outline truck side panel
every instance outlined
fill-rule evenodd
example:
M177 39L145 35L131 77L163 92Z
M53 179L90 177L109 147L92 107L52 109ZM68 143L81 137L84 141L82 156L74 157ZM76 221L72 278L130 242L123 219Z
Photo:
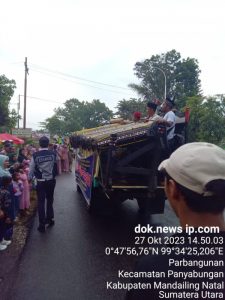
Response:
M94 155L91 155L85 158L81 157L78 152L76 157L75 166L75 170L76 182L77 184L80 188L84 197L88 204L89 205L90 205L91 197L91 193L93 177L94 169Z

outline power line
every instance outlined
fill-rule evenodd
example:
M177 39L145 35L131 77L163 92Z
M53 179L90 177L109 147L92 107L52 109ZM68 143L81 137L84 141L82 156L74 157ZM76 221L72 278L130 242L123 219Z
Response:
M52 100L48 99L40 98L39 97L27 96L27 98L35 99L43 101L55 103L60 104L64 104L64 103ZM22 94L21 96L23 96Z
M108 84L100 82L95 81L80 77L65 73L55 70L53 70L39 66L35 64L31 64L32 67L33 65L35 69L36 68L40 70L40 69L48 72L58 74L62 76L69 77L93 83L102 85L111 87L116 88L127 90L131 90L132 89L123 87L110 84Z
M19 61L15 62L11 62L8 64L20 64L25 62L22 61Z
M51 77L54 77L59 78L63 80L73 82L80 85L86 86L97 89L108 91L114 93L120 94L127 95L131 97L134 96L127 93L117 91L113 90L106 89L104 88L91 85L84 83L78 82L74 80L71 79L71 80L64 78L60 77L56 75L51 75L43 71L37 70L32 69L34 68L29 68L31 69L35 72L41 73L47 75Z

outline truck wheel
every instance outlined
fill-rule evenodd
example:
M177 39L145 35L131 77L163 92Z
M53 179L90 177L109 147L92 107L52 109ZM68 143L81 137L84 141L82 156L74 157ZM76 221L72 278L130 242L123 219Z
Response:
M78 184L76 186L76 190L80 195L82 192L82 191Z
M90 204L88 208L89 212L91 213L100 214L104 214L105 216L106 211L109 211L108 205L109 201L103 191L99 188L93 188L92 190L92 194Z
M101 205L103 200L102 199L102 194L100 190L98 189L100 188L93 188L92 191L91 199L89 208L89 212L99 212L100 209L101 211Z
M141 199L137 199L138 207L139 205L139 211L137 211L141 214L146 214L148 211L147 203L147 199L139 198Z

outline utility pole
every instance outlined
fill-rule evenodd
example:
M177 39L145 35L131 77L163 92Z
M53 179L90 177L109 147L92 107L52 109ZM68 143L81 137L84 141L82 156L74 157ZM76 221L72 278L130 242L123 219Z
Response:
M27 66L27 57L25 57L25 63L24 61L25 68L25 72L24 87L24 112L23 125L24 130L26 127L26 106L27 90L27 78L28 70L29 70Z
M18 121L17 127L19 130L19 117L20 103L20 96L19 94L17 107Z

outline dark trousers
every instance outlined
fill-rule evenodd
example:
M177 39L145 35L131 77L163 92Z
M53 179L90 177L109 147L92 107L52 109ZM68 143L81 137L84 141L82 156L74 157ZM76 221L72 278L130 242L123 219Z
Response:
M167 155L168 157L166 158L169 158L171 154L172 154L175 149L174 148L174 138L171 139L167 141L168 147L168 151Z
M51 180L41 181L37 181L37 186L36 188L38 200L38 205L39 223L40 225L44 225L46 221L52 220L54 217L53 203L54 199L54 191L56 183L56 182L55 178ZM47 203L44 201L47 200Z
M4 219L0 219L0 243L4 237L5 240L10 240L12 238L13 232L13 225L12 223L8 224L6 223Z
M0 219L0 243L4 237L6 231L4 219Z

